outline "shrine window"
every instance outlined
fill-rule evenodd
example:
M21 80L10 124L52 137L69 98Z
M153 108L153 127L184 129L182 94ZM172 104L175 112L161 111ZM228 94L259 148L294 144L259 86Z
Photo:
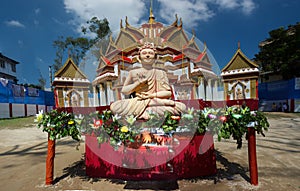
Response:
M5 68L5 64L4 60L0 60L0 66L1 68Z
M16 72L16 65L15 64L11 64L11 68L13 72Z

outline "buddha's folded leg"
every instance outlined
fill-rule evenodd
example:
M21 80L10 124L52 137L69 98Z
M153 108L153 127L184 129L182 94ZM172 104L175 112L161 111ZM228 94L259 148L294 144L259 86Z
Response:
M169 99L165 99L156 98L152 99L151 99L148 105L148 106L152 107L153 106L175 106L175 101Z

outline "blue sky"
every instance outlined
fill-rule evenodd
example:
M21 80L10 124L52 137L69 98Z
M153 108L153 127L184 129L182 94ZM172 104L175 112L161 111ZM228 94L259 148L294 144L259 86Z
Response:
M20 62L17 68L19 83L30 83L37 84L40 71L47 81L47 88L49 84L48 66L54 64L55 50L51 43L60 36L80 36L80 26L94 16L98 16L100 19L107 18L113 31L118 30L120 19L124 20L126 15L131 25L136 26L148 20L149 12L150 0L58 0L54 1L38 0L29 0L23 1L15 0L11 0L1 5L0 18L0 52L6 56ZM258 47L259 42L267 38L269 31L277 28L295 24L300 21L300 13L299 15L300 4L300 0L184 0L153 0L153 9L156 20L165 24L171 24L175 19L175 13L183 19L183 26L186 31L191 32L193 28L196 33L196 37L203 42L206 42L208 48L213 55L220 68L224 67L230 60L237 48L238 41L240 41L242 50L251 60L259 50Z

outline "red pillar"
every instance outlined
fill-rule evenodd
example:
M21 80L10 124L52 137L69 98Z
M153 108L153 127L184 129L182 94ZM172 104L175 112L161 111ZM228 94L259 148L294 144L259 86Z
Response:
M48 150L46 162L46 179L45 184L48 185L52 185L53 183L54 166L55 150L55 140L50 140L50 137L48 133Z
M289 112L294 112L295 110L295 100L293 99L291 99L290 104Z
M255 133L256 133L254 128L249 127L248 130L248 157L249 163L250 179L250 183L253 185L258 185L258 174L257 165L256 148L256 140Z

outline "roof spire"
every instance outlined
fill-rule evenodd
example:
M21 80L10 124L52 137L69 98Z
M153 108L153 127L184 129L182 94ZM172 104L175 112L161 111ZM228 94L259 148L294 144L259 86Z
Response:
M151 2L150 7L150 12L149 19L148 23L151 24L153 24L155 21L155 17L154 17L152 8L153 6L153 2L154 1L150 0L150 4Z
M240 49L240 41L238 41L238 49Z

